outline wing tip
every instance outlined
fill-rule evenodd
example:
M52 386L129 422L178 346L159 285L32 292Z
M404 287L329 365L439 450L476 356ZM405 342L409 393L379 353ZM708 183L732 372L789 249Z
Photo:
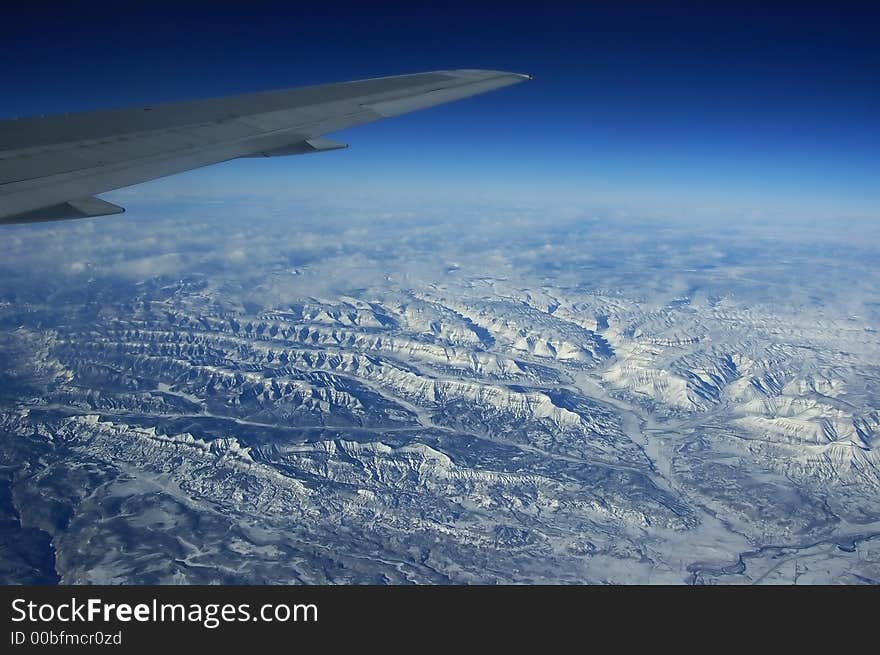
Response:
M498 77L508 77L517 78L518 80L525 81L534 79L532 74L490 69L456 69L452 70L438 71L439 72L462 78L471 79L478 81Z

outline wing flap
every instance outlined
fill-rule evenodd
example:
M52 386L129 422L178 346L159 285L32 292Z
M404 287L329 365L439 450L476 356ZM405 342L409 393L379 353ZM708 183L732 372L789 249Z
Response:
M0 218L0 223L7 224L40 222L66 220L121 214L126 210L122 207L95 197L88 197L69 201L27 212Z
M349 148L348 144L318 137L295 142L290 145L265 149L251 154L246 155L246 157L271 157L297 155L328 151Z

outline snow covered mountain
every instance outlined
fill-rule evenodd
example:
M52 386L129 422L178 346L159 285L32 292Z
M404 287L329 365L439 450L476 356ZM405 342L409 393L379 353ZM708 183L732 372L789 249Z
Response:
M126 225L88 223L9 229L9 255L0 265L0 424L2 536L0 575L4 581L241 583L880 582L880 279L876 227L782 226L770 237L762 226L639 222L534 216L501 222L490 212L450 222L406 218L357 221L341 216L290 231L290 221L269 218L242 223L187 222L159 219ZM142 242L126 243L123 233L141 230Z

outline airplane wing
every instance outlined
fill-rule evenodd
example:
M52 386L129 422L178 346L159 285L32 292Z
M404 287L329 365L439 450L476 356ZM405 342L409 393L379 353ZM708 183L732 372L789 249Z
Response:
M526 75L490 70L446 70L144 107L0 121L0 223L20 223L108 215L124 212L123 208L93 196L103 192L235 158L303 154L343 148L347 145L321 138L325 134L509 86L531 78Z

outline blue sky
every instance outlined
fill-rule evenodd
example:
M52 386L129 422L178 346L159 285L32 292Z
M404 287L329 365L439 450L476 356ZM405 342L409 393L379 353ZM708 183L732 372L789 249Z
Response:
M533 73L535 81L476 98L356 129L338 136L353 146L347 151L267 161L233 162L153 184L155 188L196 194L309 192L335 197L369 191L375 203L402 195L414 201L464 198L570 204L599 211L616 209L645 214L835 218L880 216L880 13L846 7L761 9L615 3L616 7L545 3L519 8L509 5L391 3L377 9L362 5L253 2L233 10L218 6L151 3L149 8L59 7L52 11L8 14L1 29L7 55L0 63L1 115L15 116L168 101L441 68L486 67Z

